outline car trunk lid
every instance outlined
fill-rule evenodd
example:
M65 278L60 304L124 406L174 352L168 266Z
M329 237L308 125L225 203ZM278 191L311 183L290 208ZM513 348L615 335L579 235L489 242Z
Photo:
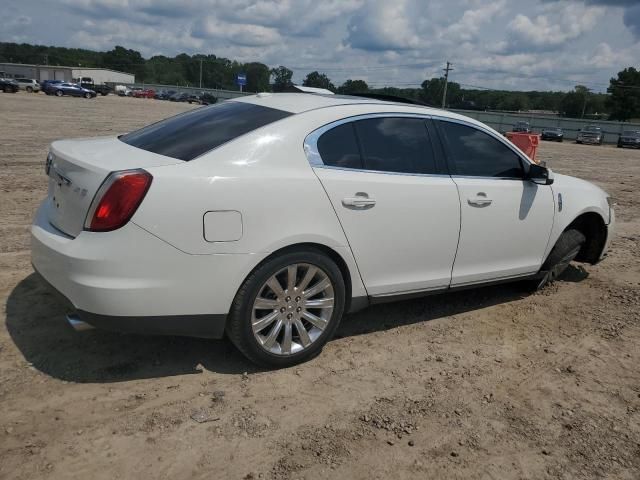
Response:
M48 197L49 204L48 213L49 222L57 229L70 236L75 237L83 230L86 216L96 193L103 182L111 172L139 168L146 168L174 164L183 162L179 160L139 149L126 144L115 137L66 140L53 142L50 151L52 156L48 171L49 176Z

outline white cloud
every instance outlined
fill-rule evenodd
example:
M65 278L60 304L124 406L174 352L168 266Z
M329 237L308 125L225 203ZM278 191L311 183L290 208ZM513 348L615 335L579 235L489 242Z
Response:
M588 7L575 3L566 2L549 5L544 9L544 13L530 17L520 13L508 24L507 30L511 35L513 49L539 48L547 49L559 46L568 41L576 39L591 30L604 15L605 9L601 7Z
M189 0L51 0L57 15L52 22L51 9L42 9L42 0L23 0L8 3L0 20L0 41L18 41L105 50L119 44L139 51L146 57L157 54L174 55L181 52L213 54L245 62L258 61L273 66L282 64L294 69L294 80L300 81L311 70L325 71L337 85L348 78L362 78L377 85L418 85L426 78L440 74L446 60L455 63L451 79L458 82L496 88L571 88L575 80L604 89L609 78L623 68L637 63L640 56L640 3L626 0L444 0L427 2L423 0Z

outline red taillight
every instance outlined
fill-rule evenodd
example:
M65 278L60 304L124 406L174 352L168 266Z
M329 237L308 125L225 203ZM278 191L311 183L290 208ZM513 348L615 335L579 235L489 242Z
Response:
M126 224L138 208L150 186L153 177L147 172L141 169L116 172L109 175L95 195L85 223L85 229L91 231L111 231L119 228Z

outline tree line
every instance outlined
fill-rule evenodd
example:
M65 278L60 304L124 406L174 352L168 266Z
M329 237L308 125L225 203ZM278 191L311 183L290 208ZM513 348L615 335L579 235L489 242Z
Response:
M0 43L0 62L60 65L108 68L134 74L138 82L191 86L234 90L238 88L235 80L238 73L246 73L247 83L245 90L250 92L271 91L284 91L292 86L293 71L284 66L271 68L260 62L244 63L211 54L201 54L189 55L184 53L171 57L160 55L146 59L137 51L118 46L106 52L99 52L86 49L10 43ZM586 86L578 85L571 91L515 91L472 88L466 88L455 82L448 82L446 106L452 108L483 110L516 111L541 110L559 112L563 116L575 118L608 118L625 121L640 118L640 70L630 66L618 73L616 78L612 78L607 93L591 92ZM340 94L374 93L404 97L433 106L441 106L445 78L433 78L425 80L418 88L372 88L362 79L349 79L340 85L335 85L327 75L318 71L307 73L302 85L327 89Z

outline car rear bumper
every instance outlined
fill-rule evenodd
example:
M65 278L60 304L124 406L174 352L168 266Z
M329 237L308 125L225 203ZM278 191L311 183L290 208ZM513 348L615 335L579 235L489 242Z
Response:
M32 261L35 270L70 302L82 320L97 327L113 330L154 334L176 334L218 338L224 333L225 319L236 292L244 278L259 259L250 254L226 255L189 255L164 242L131 222L120 229L106 233L83 232L75 238L68 237L50 225L46 213L48 202L44 202L38 211L31 229Z

